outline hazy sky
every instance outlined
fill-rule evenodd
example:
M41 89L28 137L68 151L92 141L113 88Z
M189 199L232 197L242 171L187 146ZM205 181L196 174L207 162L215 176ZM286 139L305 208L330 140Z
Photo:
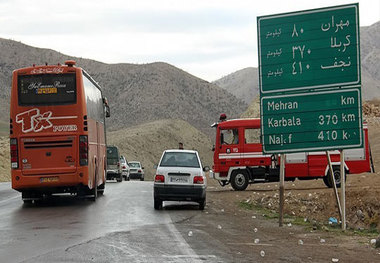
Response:
M360 26L368 26L380 20L380 0L362 0L358 1L336 0L300 0L282 0L278 1L272 0L126 0L109 0L105 1L91 0L0 0L0 37L16 40L32 46L54 49L65 54L92 59L108 63L147 63L161 61L169 63L203 79L211 81L238 70L252 66L257 67L257 39L256 20L257 16L359 2L360 16ZM53 61L49 63L57 63L62 61Z

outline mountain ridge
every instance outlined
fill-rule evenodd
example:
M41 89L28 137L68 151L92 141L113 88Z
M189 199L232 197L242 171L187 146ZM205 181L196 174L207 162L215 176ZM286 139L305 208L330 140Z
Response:
M0 116L0 120L8 121L11 78L11 74L14 69L21 68L33 65L64 63L65 60L72 59L76 61L76 65L87 71L101 86L105 95L108 99L111 109L111 118L106 121L110 130L116 130L160 119L182 119L186 121L210 135L212 130L208 126L216 120L221 112L225 112L231 116L238 116L248 107L246 103L218 86L196 77L174 66L164 62L154 62L146 64L132 64L128 63L108 64L93 60L75 57L63 54L50 49L38 48L14 41L0 38L0 55L2 59L0 66L0 86L1 90L0 101L0 109L7 114Z

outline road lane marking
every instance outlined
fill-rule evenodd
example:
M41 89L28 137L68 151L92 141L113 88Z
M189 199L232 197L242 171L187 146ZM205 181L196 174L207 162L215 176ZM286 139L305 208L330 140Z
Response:
M162 257L169 258L185 259L188 258L195 259L193 258L198 259L204 260L207 259L216 258L216 255L200 255L194 254L196 255L162 255Z
M174 255L177 257L191 257L193 263L194 262L203 262L203 256L197 255L194 250L193 250L173 224L171 219L168 213L165 213L165 218L166 216L169 220L170 218L170 223L166 224L166 225L168 229L173 235L175 240L176 240L181 252L182 252L182 255Z
M16 196L3 200L0 201L0 204L5 203L13 199L19 198L19 196Z

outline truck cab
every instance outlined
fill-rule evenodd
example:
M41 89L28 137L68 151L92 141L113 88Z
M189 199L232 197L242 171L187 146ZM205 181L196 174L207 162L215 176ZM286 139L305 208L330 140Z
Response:
M214 159L213 168L209 176L219 181L222 186L230 184L236 190L245 190L250 183L269 182L274 182L279 181L279 155L275 154L263 154L260 132L260 119L246 119L224 120L212 126L216 128L215 143L213 161ZM285 180L292 181L297 178L301 180L318 179L323 179L328 188L333 186L329 173L328 164L326 152L306 152L287 154L285 162ZM368 133L368 128L365 122L363 126L363 131L365 139L363 148L345 150L345 163L346 173L360 173L373 171L373 167L369 148ZM340 151L330 151L336 183L339 188L340 185L340 174L339 170L340 160Z

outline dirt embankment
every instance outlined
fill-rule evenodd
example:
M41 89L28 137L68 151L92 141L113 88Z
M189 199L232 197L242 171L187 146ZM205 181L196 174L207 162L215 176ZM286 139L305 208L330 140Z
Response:
M11 177L10 176L10 161L9 142L9 138L7 137L0 137L0 182L3 182L10 181Z
M380 232L380 123L378 107L369 107L363 111L366 113L369 126L369 138L376 173L353 174L347 175L346 188L346 219L348 227L354 229L369 229ZM339 214L334 193L332 188L327 188L321 179L321 180L285 182L285 214L298 217L309 222L313 222L320 226L329 224L329 218L334 216L339 222ZM245 203L252 206L257 206L265 208L277 213L279 205L279 183L267 183L265 184L254 184L249 186L246 191L240 192L232 191L231 187L229 186L223 188L218 185L214 186L217 192L223 192L223 194L218 194L218 201L222 202L226 206L236 206L237 202Z

